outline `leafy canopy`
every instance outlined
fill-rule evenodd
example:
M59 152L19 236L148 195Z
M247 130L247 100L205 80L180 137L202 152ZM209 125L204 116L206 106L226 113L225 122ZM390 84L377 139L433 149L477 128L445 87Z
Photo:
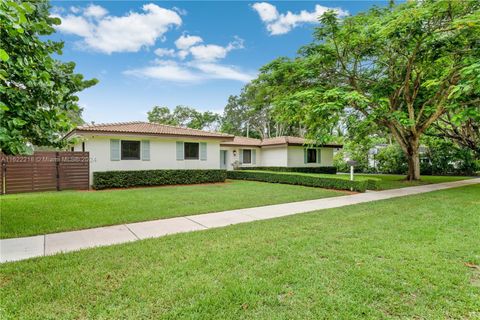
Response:
M172 111L167 107L155 106L152 110L147 112L149 122L170 125L186 127L194 129L216 130L219 125L220 117L218 114L208 111L203 112L195 110L194 108L179 105Z
M59 147L63 145L62 134L72 128L80 118L81 109L78 105L78 97L74 94L97 83L97 79L89 80L84 80L82 75L74 73L75 64L71 62L65 63L53 58L51 54L62 54L63 43L49 40L44 41L39 38L54 33L54 25L60 24L60 19L50 17L48 1L44 0L31 2L0 0L0 149L4 152L10 154L17 154L25 152L28 143L41 146L50 146Z
M304 123L311 134L322 140L328 135L331 124L352 116L356 121L355 129L371 130L371 125L376 125L381 130L388 129L395 138L408 158L413 179L419 179L418 149L420 137L445 114L465 112L470 115L478 113L478 94L480 50L480 1L428 1L410 2L387 8L377 8L340 20L333 11L325 13L320 20L322 25L315 30L315 42L302 48L298 57L293 60L285 59L275 61L263 69L259 79L267 79L272 87L272 101L283 118ZM366 123L362 127L358 122Z

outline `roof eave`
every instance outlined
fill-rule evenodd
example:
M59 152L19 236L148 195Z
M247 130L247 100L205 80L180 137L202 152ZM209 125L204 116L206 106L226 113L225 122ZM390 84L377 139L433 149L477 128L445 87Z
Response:
M343 148L343 145L339 144L311 144L293 143L288 143L289 146L308 146L310 145L318 147L326 147L339 148Z
M229 147L254 147L258 148L262 146L259 145L244 144L238 143L233 144L227 143L229 144L222 144L221 142L220 146Z
M65 140L72 136L76 133L76 129L73 129L62 137L62 140Z
M144 136L155 137L177 137L190 138L203 139L216 140L229 141L233 141L234 136L204 136L200 135L178 134L154 133L146 133L130 131L118 132L119 131L96 130L88 130L74 129L63 138L65 138L75 133L82 135L88 134L103 135L114 135L118 136L125 135Z

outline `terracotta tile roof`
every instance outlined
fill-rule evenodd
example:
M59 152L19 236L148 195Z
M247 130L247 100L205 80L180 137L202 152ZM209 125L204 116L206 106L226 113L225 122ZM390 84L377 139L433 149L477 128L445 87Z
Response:
M229 146L227 145L236 146L255 146L259 147L261 144L262 140L258 139L243 137L239 136L235 136L233 140L234 141L222 142L221 145Z
M139 121L137 122L127 122L103 124L94 124L79 126L66 135L68 136L75 133L95 132L100 133L110 133L114 134L123 133L139 134L154 135L187 136L205 137L214 138L221 138L229 141L233 139L233 135L216 132L212 132L194 129L180 127L160 124Z
M284 136L269 138L263 140L243 137L235 136L233 141L226 142L222 142L221 145L226 146L254 146L261 147L265 146L284 145L302 145L315 144L314 140L308 140L304 138L291 136ZM338 147L340 148L344 146L339 144L334 144L326 143L321 146L328 147Z
M283 144L298 144L302 145L306 143L308 143L306 139L300 137L286 136L279 136L281 137L268 138L263 140L262 142L262 146L276 145Z

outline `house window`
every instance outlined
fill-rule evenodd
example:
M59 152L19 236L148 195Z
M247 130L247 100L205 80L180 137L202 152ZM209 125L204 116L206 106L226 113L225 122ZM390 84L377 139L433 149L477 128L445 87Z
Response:
M140 141L136 141L122 140L121 143L121 160L140 160Z
M251 162L251 150L247 149L244 149L243 152L243 163L246 164L250 164Z
M315 149L307 149L307 163L316 163L317 161L317 150Z
M199 143L195 143L185 142L184 145L184 159L189 160L198 160L199 158Z

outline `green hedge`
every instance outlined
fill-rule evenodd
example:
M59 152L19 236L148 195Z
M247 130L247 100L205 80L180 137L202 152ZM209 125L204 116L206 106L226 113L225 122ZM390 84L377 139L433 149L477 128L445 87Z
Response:
M378 185L379 181L373 180L352 181L333 177L329 178L311 176L303 175L299 175L294 173L290 174L281 174L273 172L261 172L238 170L240 171L227 171L227 178L232 179L260 181L272 183L290 184L297 185L343 190L349 190L363 192L368 189L378 189Z
M317 173L334 174L338 173L336 167L332 166L323 166L321 167L242 167L238 169L243 170L256 170L284 172L291 172L312 173Z
M224 182L226 178L226 170L142 170L140 171L118 171L96 172L93 173L93 188L98 190L110 188L123 188L139 186L157 186L164 185L187 184L212 183L217 182Z

